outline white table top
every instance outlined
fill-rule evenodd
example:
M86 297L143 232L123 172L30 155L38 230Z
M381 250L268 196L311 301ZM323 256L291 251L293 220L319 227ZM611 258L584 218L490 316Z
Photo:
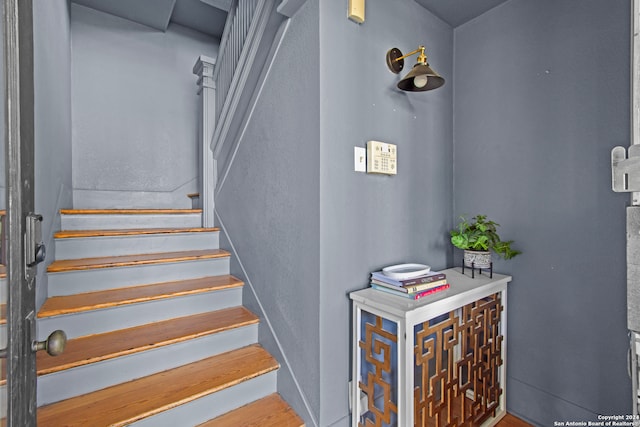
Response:
M464 276L460 267L447 269L442 271L447 277L450 288L416 300L412 300L401 296L397 296L370 288L352 292L350 298L365 309L369 307L386 313L394 317L404 319L412 323L416 323L425 319L429 319L475 301L488 295L505 290L508 282L512 280L511 276L493 273L493 278L489 278L489 272L485 270L480 275L476 268L474 280L471 276L471 269L466 267Z

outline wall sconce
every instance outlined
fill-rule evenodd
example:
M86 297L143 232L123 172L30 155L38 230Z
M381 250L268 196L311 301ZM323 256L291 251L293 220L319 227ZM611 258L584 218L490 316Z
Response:
M438 88L444 84L445 80L428 65L424 46L419 46L417 49L405 55L397 48L393 48L388 51L386 57L386 61L389 68L393 73L397 74L404 68L404 59L412 55L419 53L417 62L411 70L397 85L398 88L405 91L426 91Z

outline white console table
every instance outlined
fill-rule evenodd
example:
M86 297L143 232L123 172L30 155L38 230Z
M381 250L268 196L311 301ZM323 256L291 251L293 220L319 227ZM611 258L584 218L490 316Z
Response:
M506 329L507 285L511 280L511 276L483 273L471 278L471 269L466 269L464 276L459 268L444 270L450 285L449 289L415 301L368 288L350 293L353 304L353 368L351 393L352 409L352 427L388 427L463 425L467 426L494 425L506 414Z

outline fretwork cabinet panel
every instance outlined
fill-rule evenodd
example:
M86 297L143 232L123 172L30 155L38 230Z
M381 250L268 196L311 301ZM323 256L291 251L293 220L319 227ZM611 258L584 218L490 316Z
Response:
M506 288L512 277L496 274L491 277L476 274L472 280L470 270L464 276L459 269L445 269L451 287L446 291L415 301L369 289L353 292L353 377L351 395L353 404L352 427L429 426L468 426L493 425L506 414Z

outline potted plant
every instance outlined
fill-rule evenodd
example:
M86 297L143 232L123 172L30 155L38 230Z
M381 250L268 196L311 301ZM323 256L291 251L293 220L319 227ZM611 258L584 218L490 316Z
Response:
M491 264L491 250L505 259L511 259L522 252L511 248L512 241L502 241L496 231L499 224L487 219L487 215L476 215L470 222L464 215L460 217L460 221L455 229L451 230L451 242L456 247L464 250L464 265L468 267L485 268L489 268Z

